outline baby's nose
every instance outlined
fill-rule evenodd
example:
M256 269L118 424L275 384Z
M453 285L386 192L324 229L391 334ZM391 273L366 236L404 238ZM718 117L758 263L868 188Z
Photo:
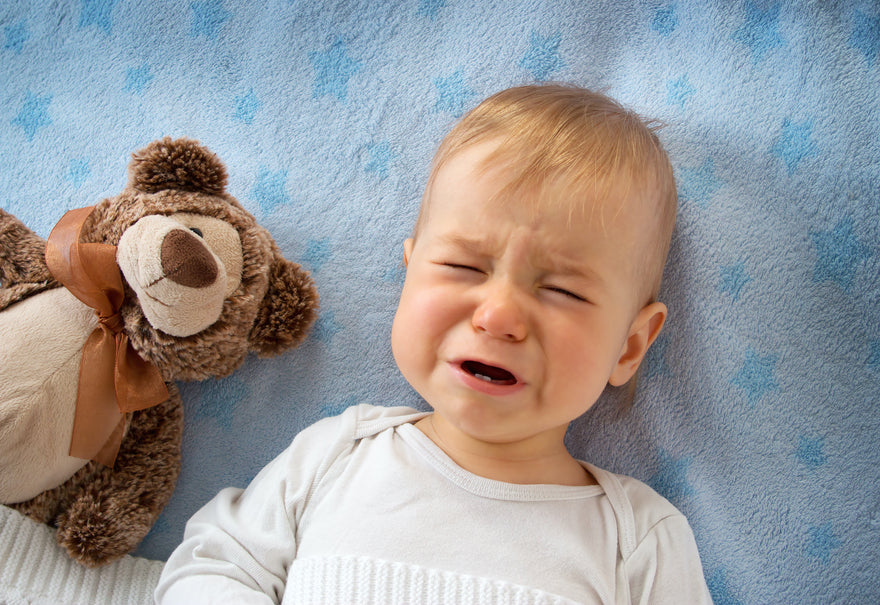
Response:
M472 323L475 329L492 337L513 342L521 341L526 337L528 330L526 319L522 309L516 299L516 294L508 287L502 287L493 288L476 308L472 319Z
M196 288L203 288L213 284L218 277L219 269L215 260L202 240L191 232L183 229L173 229L166 234L161 246L161 263L165 276L172 281L181 285Z

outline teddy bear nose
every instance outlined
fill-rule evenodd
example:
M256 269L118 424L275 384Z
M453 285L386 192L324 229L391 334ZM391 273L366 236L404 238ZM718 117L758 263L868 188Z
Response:
M202 240L188 230L178 229L173 229L166 234L161 246L161 264L166 277L174 282L184 286L199 288L207 287L215 282L219 273L219 269L214 258Z

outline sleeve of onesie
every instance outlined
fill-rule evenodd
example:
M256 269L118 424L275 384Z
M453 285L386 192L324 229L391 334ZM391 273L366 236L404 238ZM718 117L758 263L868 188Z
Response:
M287 449L265 467L245 490L229 488L223 490L194 515L187 523L183 540L166 563L155 592L156 602L162 605L177 604L267 604L280 602L289 566L296 555L296 521L313 485L328 464L351 445L357 411L353 408L339 417L322 420L301 432Z
M658 521L645 535L625 563L630 587L630 597L633 605L686 603L696 605L712 605L712 600L707 587L697 547L691 528L683 515L675 514Z

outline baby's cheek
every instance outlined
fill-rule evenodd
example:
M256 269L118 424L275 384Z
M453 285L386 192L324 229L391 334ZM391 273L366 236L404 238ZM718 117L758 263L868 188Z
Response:
M560 371L566 374L573 381L588 381L593 380L595 375L609 374L616 360L612 347L599 345L603 340L609 337L599 329L592 331L583 331L573 328L562 334L553 345L554 358Z
M429 298L418 292L404 291L397 309L392 329L392 346L397 357L398 351L408 351L410 354L429 338L429 333L433 323L432 319L436 309Z
M434 287L432 288L425 288L413 293L408 302L409 312L417 316L420 323L428 330L435 332L443 329L466 316L467 312L464 308L461 294L442 287Z

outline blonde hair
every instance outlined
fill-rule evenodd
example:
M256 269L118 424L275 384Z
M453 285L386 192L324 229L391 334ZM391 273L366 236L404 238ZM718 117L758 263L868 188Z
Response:
M569 212L594 212L597 206L605 207L616 201L618 213L626 203L641 202L651 213L652 233L646 233L645 258L638 269L648 303L656 298L675 220L677 197L671 163L656 134L659 125L645 120L604 94L569 85L544 84L511 88L492 95L463 117L442 141L435 155L414 233L416 237L429 212L430 189L438 171L454 156L465 148L485 141L499 140L498 146L486 159L483 170L497 165L511 168L511 179L498 194L500 200L534 200L539 209L549 203L569 203Z

